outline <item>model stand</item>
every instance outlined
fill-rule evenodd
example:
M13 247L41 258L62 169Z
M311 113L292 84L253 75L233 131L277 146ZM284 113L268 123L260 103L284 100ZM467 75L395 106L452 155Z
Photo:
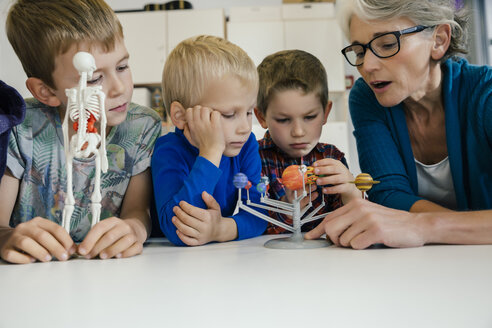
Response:
M62 226L70 233L71 216L74 210L75 202L72 183L73 163L73 158L95 158L95 173L94 190L91 197L92 228L99 221L101 209L101 198L100 182L101 172L106 173L108 166L106 151L106 134L105 95L102 90L102 86L87 87L87 80L92 78L92 74L96 70L95 59L89 52L77 52L73 59L73 64L80 74L80 79L77 87L64 90L68 98L66 111L62 127L64 139L64 147L66 159L67 189L62 217ZM69 141L69 117L73 124L73 128L76 132ZM94 125L100 121L100 136Z
M326 247L332 244L329 240L325 239L308 240L304 239L301 229L302 225L325 217L328 213L316 215L325 205L325 195L322 193L322 202L318 207L313 209L311 188L309 188L309 194L306 190L306 185L314 184L317 178L313 173L313 168L302 165L291 165L284 170L282 177L282 181L285 187L294 191L294 201L291 203L269 199L267 194L268 184L268 178L263 177L256 187L261 195L259 204L253 203L249 198L249 189L253 186L245 174L239 173L234 176L233 184L238 190L238 197L237 208L242 209L268 222L283 228L288 231L292 232L291 236L287 237L272 239L266 242L264 246L268 248L281 249L308 249ZM364 173L351 182L356 184L357 188L362 191L365 199L365 191L369 190L371 186L379 181L373 181L369 174ZM292 226L265 215L257 211L253 207L265 209L272 212L284 214L291 216L293 222ZM246 189L247 195L246 204L241 200L241 193L243 188ZM309 196L309 203L301 209L300 204L301 200ZM302 188L302 191L299 196L296 191ZM308 209L312 209L307 215Z

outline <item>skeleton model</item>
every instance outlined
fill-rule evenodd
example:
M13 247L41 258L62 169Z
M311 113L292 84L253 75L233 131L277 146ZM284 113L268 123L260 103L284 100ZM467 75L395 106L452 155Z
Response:
M325 247L331 244L328 240L324 239L312 240L305 240L301 232L301 228L303 224L323 218L327 215L327 213L316 215L325 205L325 197L322 193L322 203L306 215L307 211L313 207L311 196L311 187L309 190L309 203L301 209L300 204L301 200L308 196L306 189L306 184L312 185L316 182L317 177L313 172L313 168L302 165L292 165L285 169L282 176L282 181L285 187L294 191L294 200L292 204L286 202L269 199L267 194L268 180L264 180L265 176L256 187L261 195L260 202L266 205L256 204L250 201L249 194L249 190L252 186L246 175L242 173L235 174L233 183L238 190L238 199L237 208L242 209L268 222L281 227L292 233L291 237L272 239L265 243L265 247L269 248L290 249L315 248ZM358 189L364 193L372 187L372 185L380 182L372 180L369 174L362 173L351 183L355 183ZM280 213L292 216L293 225L291 226L261 213L251 207L251 206L268 210L272 212ZM241 198L241 192L242 188L246 189L247 195L246 205ZM297 190L302 188L302 193L298 197ZM363 176L363 180L359 178Z
M100 180L101 172L106 173L108 166L105 141L106 137L105 94L102 91L102 86L87 87L87 80L92 78L92 74L96 69L95 60L91 54L84 52L78 52L73 59L74 67L78 70L80 77L78 86L70 89L65 90L68 100L67 107L62 128L63 130L66 161L67 183L67 191L62 219L62 226L70 233L70 224L75 202L73 194L72 177L73 167L73 158L86 158L95 157L95 174L94 189L91 198L92 227L99 221L101 209L101 199ZM76 133L74 134L69 143L69 118L73 122L73 127ZM95 125L96 121L100 121L100 136Z

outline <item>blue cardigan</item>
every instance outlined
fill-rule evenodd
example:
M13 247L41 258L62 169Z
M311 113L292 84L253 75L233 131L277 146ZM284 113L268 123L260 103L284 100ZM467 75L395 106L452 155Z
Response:
M465 59L448 59L443 65L442 95L444 103L447 146L453 182L459 210L492 209L492 67L470 65ZM370 199L375 202L393 208L409 210L414 203L422 198L418 196L417 174L404 112L402 104L389 108L381 106L369 86L360 77L350 94L349 101L350 112L354 126L354 134L356 138L361 170L370 174L381 183L373 187L369 194Z
M255 187L259 181L261 173L261 162L258 150L258 144L252 132L238 156L232 157L222 156L219 168L199 155L199 150L190 144L181 130L177 129L175 133L168 133L157 140L152 158L151 167L157 215L162 232L173 244L181 246L185 245L176 234L176 228L171 220L174 215L173 208L183 200L197 207L206 208L201 195L204 190L214 197L220 206L223 217L232 217L237 224L238 240L258 236L264 232L267 226L267 222L242 210L233 216L236 205L238 192L233 183L233 176L240 172L244 173ZM249 191L251 201L259 203L260 195L254 186ZM246 201L246 193L243 189L242 200ZM267 213L263 210L258 210L264 214Z

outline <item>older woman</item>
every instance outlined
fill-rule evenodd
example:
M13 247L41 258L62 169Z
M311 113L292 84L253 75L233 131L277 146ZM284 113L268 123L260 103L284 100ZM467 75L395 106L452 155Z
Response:
M350 94L349 107L355 130L361 169L382 182L374 186L369 195L371 200L380 205L363 201L355 201L328 215L323 223L307 234L307 238L316 238L325 232L335 244L357 248L364 248L376 243L382 243L394 247L417 246L429 243L458 243L467 244L492 243L492 138L492 68L471 65L455 54L466 52L466 13L455 8L454 0L344 0L342 9L343 25L351 44L342 51L348 62L357 68L361 75Z

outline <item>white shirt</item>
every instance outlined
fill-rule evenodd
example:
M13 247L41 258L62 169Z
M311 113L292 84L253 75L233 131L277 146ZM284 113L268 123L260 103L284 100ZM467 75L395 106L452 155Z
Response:
M424 164L415 159L417 173L418 187L418 195L437 204L453 210L457 209L457 205L455 191L453 183L449 161L449 157L447 157L438 163L429 165Z

